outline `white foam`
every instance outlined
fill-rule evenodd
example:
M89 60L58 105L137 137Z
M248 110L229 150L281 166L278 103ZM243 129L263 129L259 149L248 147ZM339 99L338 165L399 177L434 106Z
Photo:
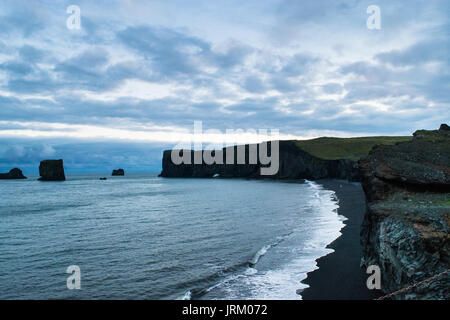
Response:
M258 263L261 257L265 255L271 248L276 246L280 243L287 237L292 233L290 233L288 234L283 236L279 236L277 237L275 242L271 244L263 246L260 250L259 249L249 262L250 265L252 266Z
M263 255L265 255L267 252L272 246L273 245L265 245L267 246L263 246L253 257L249 262L251 265L255 265Z
M241 274L228 277L208 290L220 289L220 299L281 299L290 300L301 299L301 291L309 286L301 282L306 279L308 273L317 269L317 259L334 251L326 247L341 235L340 231L344 226L345 217L339 215L337 211L339 207L335 192L324 189L316 183L311 181L306 181L313 195L309 198L308 204L314 211L313 221L311 221L311 229L312 235L299 247L292 247L293 259L271 270L259 271L256 266L262 256L270 257L270 249L286 237L280 237L277 243L263 246L255 255L250 262L252 267L248 268Z
M191 300L192 294L193 293L189 290L190 291L187 291L184 295L177 299L178 300Z

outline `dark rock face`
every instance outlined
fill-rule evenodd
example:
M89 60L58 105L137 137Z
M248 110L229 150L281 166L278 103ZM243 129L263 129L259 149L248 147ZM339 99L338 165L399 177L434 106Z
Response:
M363 188L366 194L367 208L361 232L361 238L364 249L362 264L366 266L376 264L381 268L382 290L388 293L401 289L444 271L450 267L450 131L441 130L429 131L420 130L415 132L413 140L392 146L375 147L368 156L359 162ZM397 299L450 299L450 273L432 282L395 297Z
M194 164L195 157L203 158L203 154L207 151L200 151L180 150L180 157L185 152L190 152L191 164L173 164L171 157L171 150L163 151L162 170L160 176L165 177L196 177L201 178L212 177L218 174L220 177L229 178L235 177L252 178L295 179L313 179L330 178L345 179L356 181L359 179L359 172L357 163L350 160L324 160L313 156L296 146L294 141L279 141L279 169L277 173L273 175L261 175L261 168L268 166L262 165L259 156L255 164L250 164L249 155L250 145L245 145L245 164L237 164L238 146L223 149L215 152L221 152L223 156L223 164L206 164L203 160L201 164ZM226 164L226 156L231 148L233 148L234 156L233 164ZM259 149L260 145L251 145L251 146ZM270 141L267 148L270 150Z
M116 169L118 170L113 170L112 172L112 176L124 176L125 172L124 174L124 169Z
M41 161L39 168L39 172L40 176L39 180L44 181L63 181L65 180L65 176L63 164L63 159L58 159L60 160L45 160Z
M0 179L26 179L28 178L24 176L21 170L17 168L14 168L7 173L0 173Z
M441 125L439 129L439 130L444 131L450 131L450 126L449 126L446 124L441 124Z

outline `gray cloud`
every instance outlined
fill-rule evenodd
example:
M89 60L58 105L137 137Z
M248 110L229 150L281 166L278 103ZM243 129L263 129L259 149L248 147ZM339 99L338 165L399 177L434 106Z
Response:
M3 138L2 130L20 128L11 121L96 125L113 128L118 123L128 123L132 126L152 124L190 128L194 120L203 120L205 127L223 130L230 128L279 128L281 132L300 135L309 130L334 131L346 134L368 133L377 134L399 133L406 134L419 127L435 127L448 120L450 93L448 18L438 11L448 9L449 5L442 1L418 2L380 1L383 17L383 29L378 34L365 29L366 8L372 1L285 1L262 10L268 15L261 30L255 30L251 15L242 24L248 27L232 39L218 41L214 36L223 30L213 24L206 27L213 29L210 33L196 30L188 21L159 25L123 19L121 4L115 3L107 7L111 14L105 19L103 2L95 6L81 0L83 30L75 32L66 30L64 5L56 15L46 3L21 7L10 1L0 17L0 26L4 36L0 42L0 119L8 122L0 125L0 166L6 168L15 163L34 169L39 159L45 156L64 157L71 167L108 168L124 163L134 167L158 168L161 145L127 144L108 140L89 142L73 139ZM115 97L128 80L140 80L143 85ZM257 32L259 42L248 35ZM405 32L412 29L417 30L417 36ZM392 41L405 34L412 37ZM337 42L344 50L334 50ZM365 50L365 56L352 50ZM330 98L323 94L342 95ZM36 130L53 130L44 127Z
M375 57L378 61L391 64L395 66L418 66L428 62L433 62L438 61L446 63L450 55L450 44L448 38L440 39L436 39L418 42L412 46L402 50L394 50L377 54Z
M39 10L39 4L31 2L23 2L17 1L16 6L10 2L8 6L6 6L7 10L5 15L0 16L0 31L11 34L16 33L26 38L30 37L44 29L46 20L45 13Z
M328 83L324 85L323 84L322 89L323 91L328 94L338 94L342 93L343 89L343 87L341 84L337 83Z
M152 60L152 67L157 70L162 74L168 76L179 74L191 74L199 72L198 67L191 60L192 56L205 55L210 51L210 45L201 39L185 35L179 32L166 28L155 28L143 26L130 27L117 33L118 39L127 46L135 50L147 59Z
M267 86L264 82L263 80L256 76L250 76L246 77L243 84L243 88L244 88L248 91L254 93L262 93L266 91L267 90Z
M88 173L109 174L112 170L123 166L127 172L140 172L144 171L157 172L161 169L160 160L162 156L162 147L170 148L170 145L138 144L122 143L100 142L52 141L9 139L0 139L0 143L4 146L0 151L0 172L7 172L13 167L21 167L25 174L34 175L38 175L38 168L41 160L52 158L54 159L63 158L66 174L81 173Z

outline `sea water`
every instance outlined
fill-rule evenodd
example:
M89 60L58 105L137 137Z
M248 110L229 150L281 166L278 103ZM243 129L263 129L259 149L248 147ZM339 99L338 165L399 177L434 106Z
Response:
M153 174L129 174L123 177L111 177L104 181L99 180L100 175L75 175L62 182L42 182L33 177L26 180L0 180L0 299L296 299L301 299L301 292L308 286L301 282L309 271L316 269L316 260L332 251L325 247L339 236L345 220L337 214L338 203L333 191L326 190L314 182L231 179L190 179L160 178ZM68 290L66 268L76 265L80 271L80 289Z

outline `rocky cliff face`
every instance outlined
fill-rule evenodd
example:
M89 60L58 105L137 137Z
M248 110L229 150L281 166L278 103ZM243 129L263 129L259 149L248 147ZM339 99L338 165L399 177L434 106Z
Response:
M39 180L44 181L63 181L65 180L65 176L63 164L63 160L61 159L59 160L44 160L40 162L39 171L40 176Z
M26 179L28 178L24 176L21 170L17 168L14 168L7 173L0 173L0 179Z
M373 264L380 266L382 281L382 290L388 293L401 289L444 271L450 267L450 132L445 124L438 131L415 131L413 141L399 143L394 146L380 146L373 149L368 156L359 162L363 188L366 194L367 208L361 233L361 237L364 248L362 263L366 267ZM450 274L448 273L434 281L394 297L398 299L450 299Z
M163 170L159 176L166 177L212 177L217 174L223 177L264 178L285 179L312 179L331 178L346 179L354 181L359 180L359 173L357 163L350 160L324 160L313 156L296 146L294 141L279 141L279 171L274 175L261 175L261 168L268 165L262 165L259 156L255 164L250 164L249 155L250 145L245 145L245 164L237 164L237 157L238 151L237 147L232 147L234 151L234 164L225 164L228 148L221 149L224 164L206 164L203 160L201 164L194 164L194 160L197 155L202 160L205 151L181 151L181 155L185 152L190 152L190 164L174 164L171 158L171 150L164 151L162 165ZM270 142L268 148L270 151Z

